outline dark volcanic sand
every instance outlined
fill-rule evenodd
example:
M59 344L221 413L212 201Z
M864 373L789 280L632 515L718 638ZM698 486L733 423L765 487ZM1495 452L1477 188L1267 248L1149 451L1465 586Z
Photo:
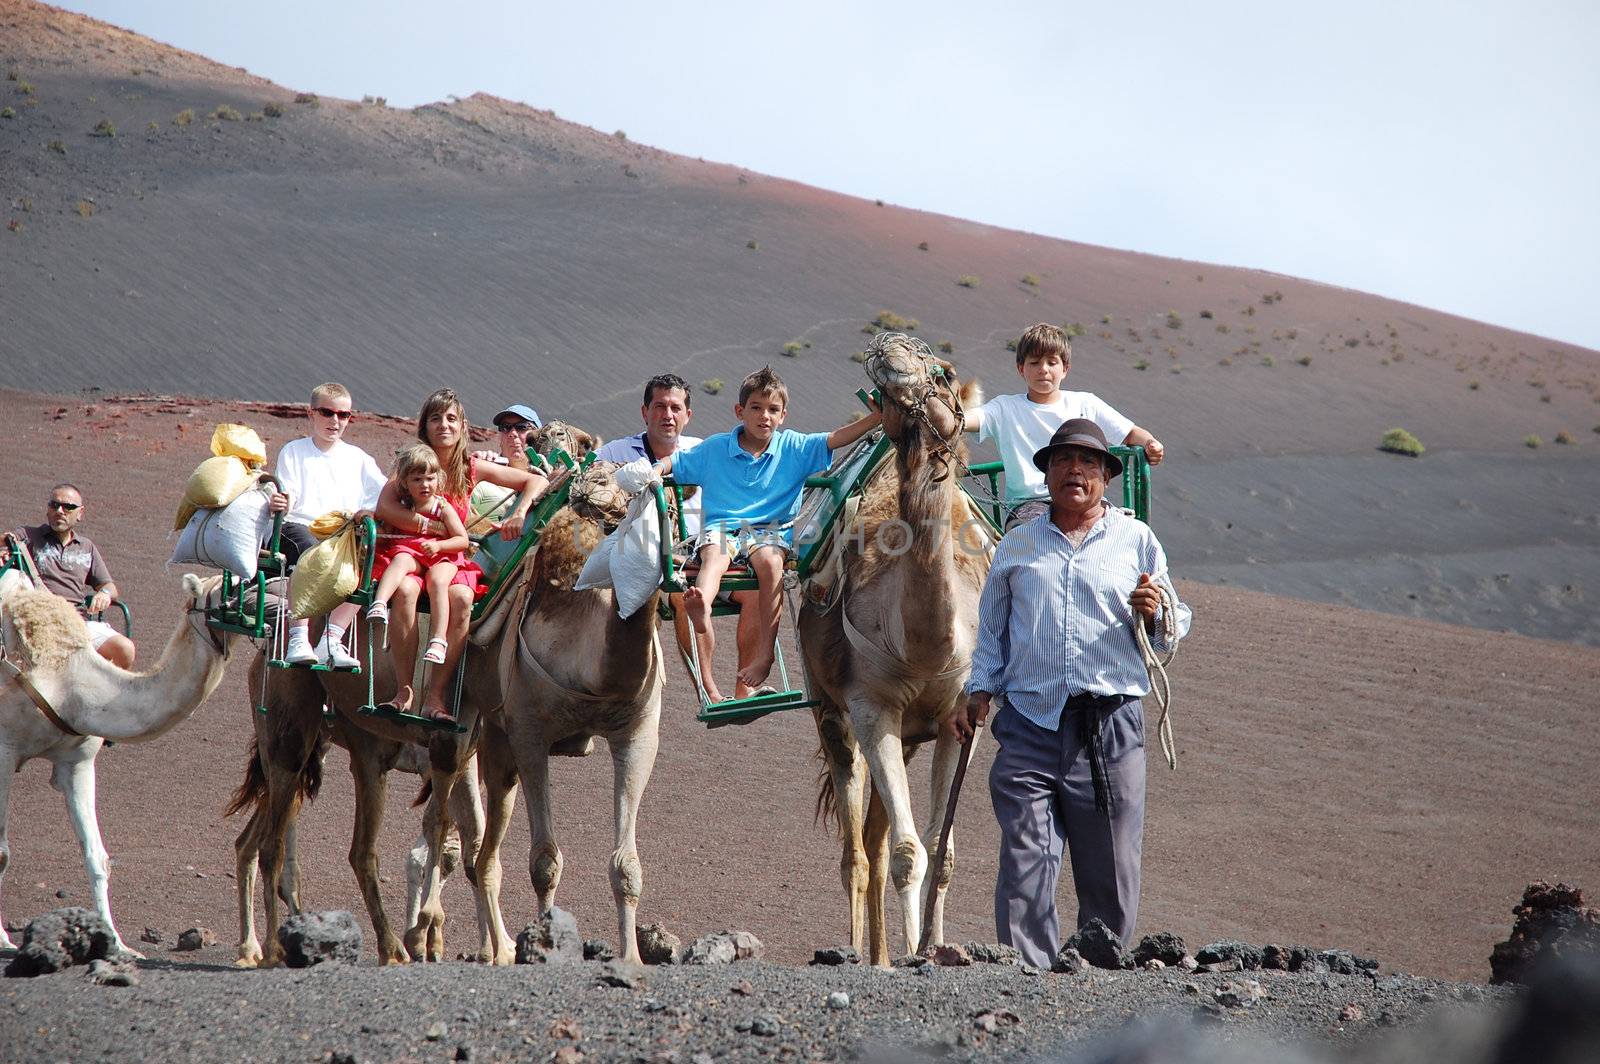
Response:
M1593 845L1592 719L1600 650L1179 581L1198 618L1174 668L1180 770L1152 767L1141 933L1170 928L1196 946L1222 938L1347 947L1399 971L1481 981L1523 886L1535 877L1600 883L1600 857ZM642 921L661 920L685 938L727 926L755 931L776 961L797 963L845 937L836 843L812 822L815 736L809 718L796 713L711 733L695 723L688 685L674 669L663 714L661 754L641 811ZM277 446L300 431L298 424L224 404L118 405L0 391L0 422L8 426L0 486L7 526L31 520L50 483L69 475L83 487L90 509L84 531L98 539L135 610L142 653L151 661L177 618L178 573L164 571L171 509L216 420L245 420ZM171 940L194 924L216 929L222 942L199 959L226 963L235 931L232 840L242 825L219 814L242 771L252 729L242 664L235 664L220 691L187 722L150 744L120 744L99 758L101 824L113 859L112 908L127 940L153 925ZM42 761L25 766L11 794L12 861L2 898L8 926L88 894L76 843ZM591 759L555 763L556 824L567 864L558 902L575 913L586 936L616 938L604 863L610 848L610 773L603 746ZM300 836L306 900L311 907L362 910L346 860L353 800L343 752L332 752L322 797L305 814ZM992 940L993 820L983 782L993 746L981 745L959 816L959 860L947 931L955 941ZM418 825L409 778L396 778L381 844L389 912L401 912L405 851ZM525 822L518 816L507 839L504 911L517 928L531 915ZM451 954L471 947L472 905L463 881L446 887ZM378 453L404 439L401 429L358 419L351 437ZM923 809L926 785L917 761L912 776Z

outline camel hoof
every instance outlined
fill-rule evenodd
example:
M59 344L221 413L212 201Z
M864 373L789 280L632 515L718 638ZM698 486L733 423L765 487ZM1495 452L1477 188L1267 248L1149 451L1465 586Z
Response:
M118 943L114 951L114 956L117 961L137 961L146 959L144 954L128 947L122 943Z
M249 956L241 955L234 963L234 967L242 969L256 969L261 963L261 958L258 956Z

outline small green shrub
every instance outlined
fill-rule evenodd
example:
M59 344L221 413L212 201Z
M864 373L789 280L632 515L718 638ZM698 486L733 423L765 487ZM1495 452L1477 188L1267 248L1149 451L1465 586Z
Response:
M760 250L760 244L756 239L747 240L746 248L750 250Z
M80 199L77 203L75 208L77 213L84 218L92 217L95 212L95 207L93 203L86 199Z
M1174 363L1169 368L1169 372L1172 374L1181 374L1183 370L1182 364Z
M1106 314L1101 316L1100 320L1102 325L1108 325L1112 323L1113 319L1112 315Z
M920 327L920 322L916 319L903 317L891 311L885 309L880 311L870 324L878 330L909 332L914 331Z
M866 353L863 351L856 351L849 356L851 361L859 364L864 362L866 358Z
M1394 428L1385 433L1380 444L1380 450L1412 457L1417 457L1423 455L1425 449L1422 443L1413 435L1403 428Z
M712 378L702 381L702 388L707 394L716 395L722 390L724 383L720 378Z
M48 142L47 149L62 155L66 155L66 151L63 141L56 139Z
M619 129L611 135L619 140L628 140L628 135Z
M1181 329L1183 325L1183 318L1174 310L1168 310L1166 317L1166 326L1170 329Z
M1347 348L1353 349L1359 346L1360 342L1358 338L1349 338L1344 341L1344 346Z
M1467 385L1468 389L1472 391L1476 391L1480 389L1480 382L1475 379L1471 379Z
M1524 438L1524 445L1531 449L1536 449L1544 445L1541 437L1536 434L1530 434Z
M784 356L791 357L795 357L803 350L805 345L796 341L791 341L782 345L781 352Z
M1076 338L1085 335L1087 331L1085 327L1079 323L1073 322L1062 326L1063 333L1068 339Z
M160 130L160 125L154 121L147 122L147 130L152 132Z
M1151 363L1144 359L1138 359L1132 366L1138 371L1147 371Z
M193 109L185 109L176 115L172 120L173 124L182 127L190 125L194 119L195 115Z
M925 252L929 250L929 243L926 241L922 241L917 244L917 249Z
M114 124L108 119L101 119L96 125L90 133L91 136L108 138L115 137L116 131Z
M876 199L874 202L877 207L885 207L885 202L881 199Z
M1302 366L1307 366L1311 365L1313 358L1309 353L1298 357L1295 361Z
M1223 356L1218 361L1218 365L1225 366L1231 366L1233 361L1231 357L1227 356Z
M1541 394L1540 401L1544 403L1552 403L1552 397L1550 393L1546 392Z
M944 354L951 354L955 351L955 346L952 341L944 340L937 345L937 349Z
M1262 357L1260 361L1260 365L1270 368L1276 365L1275 357L1270 354L1267 354Z
M246 115L245 120L249 122L261 122L265 120L265 116L263 112L253 112Z
M1031 287L1038 287L1040 283L1039 278L1033 274L1029 273L1024 275L1020 278L1021 284Z
M220 105L208 116L215 120L235 122L242 120L240 112L228 105Z
M274 102L263 105L262 113L265 117L274 118L282 117L284 113L284 108L279 104Z
M1563 429L1559 431L1554 438L1554 443L1558 445L1565 445L1570 446L1576 444L1576 438L1568 431Z
M15 116L15 112L13 108L9 106L6 106L0 109L0 119L13 119Z
M1016 352L1018 345L1018 340L1014 338L1006 341L1005 348L1008 352Z
M293 103L315 107L320 106L320 100L317 94L301 92L297 94Z
M386 98L381 96L377 96L363 95L362 104L374 105L380 107L386 107L387 103Z
M23 81L18 83L16 93L20 95L29 96L35 94L35 87L29 82Z
M979 286L980 282L980 278L975 275L962 275L956 280L957 285L963 287L971 289Z
M1214 315L1212 311L1208 309L1204 309L1199 312L1199 318L1209 320L1214 318Z
M1218 323L1215 327L1216 331L1221 334L1226 334L1230 332L1230 326L1226 323Z

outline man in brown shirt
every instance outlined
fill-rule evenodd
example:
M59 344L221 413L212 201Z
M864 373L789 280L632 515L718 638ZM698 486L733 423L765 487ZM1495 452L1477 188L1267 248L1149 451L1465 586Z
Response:
M75 532L85 513L81 492L74 486L63 482L51 489L45 525L19 527L13 534L27 545L40 579L45 588L79 605L87 603L86 612L97 615L109 607L119 594L102 556L93 542ZM93 646L104 658L125 669L132 669L135 657L135 647L132 641L102 621L90 620L88 624Z

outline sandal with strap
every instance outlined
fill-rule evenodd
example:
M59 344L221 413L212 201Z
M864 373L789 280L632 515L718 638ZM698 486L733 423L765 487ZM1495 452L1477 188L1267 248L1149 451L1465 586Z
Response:
M388 625L390 618L389 609L387 603L381 602L375 602L367 607L367 617L369 621Z
M448 644L446 639L436 637L430 639L422 660L435 665L442 665L445 661L448 650Z

